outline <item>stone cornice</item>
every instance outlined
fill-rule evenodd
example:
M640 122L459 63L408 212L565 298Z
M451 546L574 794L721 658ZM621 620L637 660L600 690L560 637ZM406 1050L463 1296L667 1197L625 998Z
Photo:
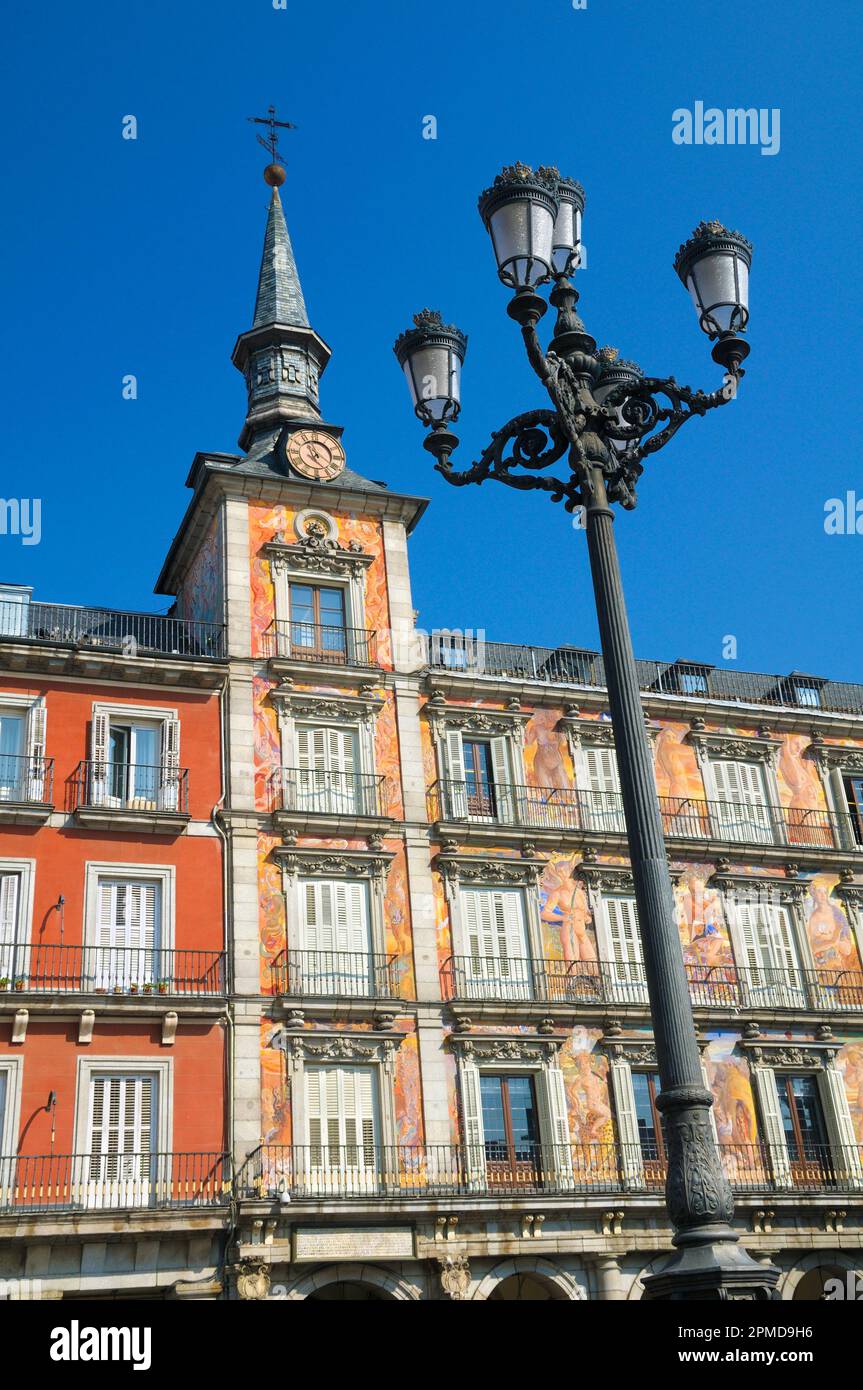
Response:
M740 899L768 900L773 904L786 905L801 905L808 894L811 880L782 879L764 875L749 875L728 873L717 870L710 878L709 883L725 894L732 894Z
M783 742L762 729L756 736L717 732L709 732L697 726L704 721L693 720L687 739L702 757L743 761L759 761L774 766Z
M546 868L546 861L534 858L514 858L484 857L480 855L461 855L448 851L441 851L435 856L434 865L440 873L447 887L452 888L460 884L498 886L535 887L540 873Z
M612 1061L625 1061L632 1067L657 1067L656 1045L653 1039L616 1037L605 1035L600 1045Z
M541 1063L558 1053L565 1040L565 1035L485 1034L452 1033L449 1040L452 1047L463 1057L480 1065L487 1062Z
M582 861L575 869L575 873L583 879L589 887L597 891L634 892L634 881L631 867L602 864Z
M863 774L863 747L852 747L825 743L817 733L813 730L812 740L807 751L822 772L828 773L835 769L848 774Z
M270 691L269 699L276 707L281 720L291 717L307 717L353 721L367 720L384 708L385 700L375 692L377 688L371 684L361 686L359 695L335 694L329 691L298 690L286 682Z
M792 1042L786 1039L766 1039L761 1037L749 1039L744 1037L738 1040L738 1045L747 1056L752 1066L794 1070L799 1068L822 1069L831 1064L839 1049L839 1045L834 1041L827 1042L811 1041Z
M384 881L395 854L377 849L363 851L337 850L284 844L275 846L272 852L286 875L291 878L301 874L312 876L363 878Z
M344 1031L327 1032L319 1028L293 1031L284 1028L283 1033L286 1049L296 1061L313 1062L345 1060L363 1062L390 1061L395 1051L404 1039L404 1034L398 1031L378 1032L367 1030L354 1034Z
M507 707L502 709L448 704L440 696L434 696L424 704L423 712L434 728L457 729L468 732L509 735L526 724L531 719L531 711L522 709L520 703L514 700Z

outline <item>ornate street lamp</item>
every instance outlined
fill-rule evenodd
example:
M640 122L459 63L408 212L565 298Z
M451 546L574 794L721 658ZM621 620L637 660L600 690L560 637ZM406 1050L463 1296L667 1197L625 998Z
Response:
M610 703L661 1084L658 1104L666 1119L668 1146L667 1204L676 1249L664 1271L645 1280L645 1297L653 1299L774 1299L779 1271L751 1259L732 1228L733 1200L708 1120L713 1098L704 1085L675 912L670 873L614 539L612 502L633 509L643 460L663 447L686 421L726 403L736 395L749 345L739 336L747 328L750 243L715 222L702 223L679 252L674 266L694 299L702 328L715 343L713 356L727 371L723 386L710 394L679 385L674 378L647 378L634 363L618 360L614 349L599 350L576 312L578 294L569 278L578 259L584 191L553 168L507 167L480 197L479 210L490 234L501 280L514 291L507 312L521 327L529 362L549 394L553 408L528 410L497 430L476 463L455 472L450 459L459 441L449 428L460 408L457 371L429 370L430 331L448 334L445 352L463 361L465 337L424 310L394 349L408 377L416 412L431 429L424 442L443 478L458 487L492 478L522 490L543 490L570 511L583 508ZM537 288L554 278L550 301L558 313L547 352L543 350L535 327L548 308ZM415 383L430 374L438 393L445 378L450 385L425 405ZM549 477L547 470L563 459L568 467Z

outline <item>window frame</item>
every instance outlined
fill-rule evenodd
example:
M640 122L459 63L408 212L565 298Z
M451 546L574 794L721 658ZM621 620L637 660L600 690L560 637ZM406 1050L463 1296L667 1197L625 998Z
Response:
M176 897L176 865L128 863L123 861L86 861L85 868L83 947L94 949L98 948L99 905L98 900L99 883L102 878L137 880L154 880L160 883L159 906L159 953L175 951Z

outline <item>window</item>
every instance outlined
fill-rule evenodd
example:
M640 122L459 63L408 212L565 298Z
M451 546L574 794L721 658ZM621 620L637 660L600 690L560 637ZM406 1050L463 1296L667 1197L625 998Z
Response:
M379 1182L378 1142L377 1074L375 1068L358 1066L306 1066L305 1071L307 1129L307 1148L305 1158L306 1180L314 1189L323 1190L333 1182L333 1174L338 1175L338 1193L374 1191Z
M488 1185L536 1185L542 1170L534 1080L531 1075L496 1075L483 1073L480 1077L480 1092Z
M146 1073L105 1072L93 1076L90 1081L87 1159L87 1187L89 1204L95 1206L146 1205L150 1199L154 1174L154 1157L157 1149L156 1128L157 1076Z
M158 880L101 876L98 880L96 938L92 969L97 989L121 988L152 983L159 977L162 882Z
M29 606L32 592L30 588L12 585L0 585L0 636L12 637L27 636L29 629Z
M679 674L680 693L687 695L708 695L708 676L703 672L690 669L680 669Z
M292 986L299 993L367 996L371 993L372 967L370 940L368 889L367 883L312 880L300 882L301 926L301 951L298 971L293 972Z
M373 779L364 779L358 772L358 743L356 730L336 727L298 726L296 734L298 758L296 777L297 809L333 814L374 814L373 795Z
M460 897L468 956L465 965L467 996L476 999L524 999L532 997L532 979L524 911L523 893L518 889L491 889L465 888Z
M2 871L0 875L0 977L12 982L19 970L20 964L18 959L19 949L20 894L21 878L19 873Z
M584 745L582 751L580 798L585 809L586 828L618 834L626 832L616 752L612 747Z
M632 1072L632 1082L637 1130L645 1177L649 1179L661 1179L664 1175L667 1162L667 1144L664 1118L655 1103L661 1088L659 1075L655 1073Z
M20 1101L22 1062L19 1057L6 1057L0 1059L0 1190L9 1192L14 1181L16 1160L15 1156L19 1146Z
M179 720L171 713L96 706L93 713L90 763L87 796L88 804L147 811L179 809Z
M0 801L26 802L43 800L45 793L45 741L46 711L43 701L0 694Z
M288 587L290 621L289 626L291 655L313 657L317 659L345 662L348 658L345 593L343 587L291 582Z
M712 773L716 800L712 813L719 834L722 838L740 840L750 843L772 843L774 839L772 820L768 802L763 768L759 763L718 760L712 760L710 764Z
M462 734L459 730L449 729L446 733L446 773L444 802L447 816L457 819L486 820L496 822L511 822L515 819L514 790L512 786L510 740L505 736L485 739Z
M602 910L599 919L603 962L601 966L610 998L618 1002L644 1002L647 996L636 903L635 897L616 895L603 895Z
M854 841L858 845L863 845L863 777L846 776L842 779Z
M741 978L742 995L749 1007L776 1004L787 1007L806 1007L797 948L788 908L759 903L737 903L734 908L732 929L734 933L738 971Z

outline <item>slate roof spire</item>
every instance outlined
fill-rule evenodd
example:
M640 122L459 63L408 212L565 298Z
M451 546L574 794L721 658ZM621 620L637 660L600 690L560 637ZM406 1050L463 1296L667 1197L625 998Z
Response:
M264 181L273 189L267 217L252 328L238 337L231 359L246 379L248 402L246 421L238 443L246 452L258 452L269 445L284 423L320 421L318 382L332 352L310 325L279 190L286 177L284 168L273 161L264 171Z

